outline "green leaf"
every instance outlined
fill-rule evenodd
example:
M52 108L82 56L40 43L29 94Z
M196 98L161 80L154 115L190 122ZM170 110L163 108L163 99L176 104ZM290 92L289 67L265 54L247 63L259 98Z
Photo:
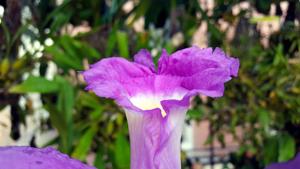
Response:
M116 36L116 32L114 28L110 33L110 34L108 38L107 44L105 52L105 56L109 56L112 55L114 47L115 47L117 41Z
M50 29L52 32L59 31L60 28L67 23L69 23L67 22L71 19L73 12L74 11L69 11L65 12L61 12L57 13L54 17L53 15L53 23L52 21Z
M78 100L81 104L81 105L95 109L97 109L101 108L101 104L98 98L95 94L93 94L85 92L80 92L78 99L80 100Z
M90 116L91 120L97 121L101 120L102 113L103 109L102 111L101 107L100 107L94 111L90 113Z
M85 160L86 157L91 147L93 139L97 131L96 127L94 126L90 128L89 128L81 138L76 148L72 154L72 158L73 157L80 160Z
M259 109L258 111L259 121L264 128L267 129L268 125L269 127L270 121L272 119L270 119L268 111L264 109Z
M266 22L279 21L280 19L280 17L276 16L265 16L263 17L254 17L250 19L250 23L255 24L261 22Z
M129 56L128 41L128 36L125 32L119 31L117 33L117 39L119 52L122 57L128 58Z
M10 63L8 58L4 58L0 63L0 77L3 76L5 76L8 72L10 67Z
M98 168L96 169L105 169L104 153L104 152L102 148L104 146L100 146L98 149L96 156L96 158L94 162L94 166Z
M42 27L46 27L47 24L56 16L63 11L66 6L72 1L70 0L64 0L63 4L62 4L56 8L49 14L47 16L44 20L43 25L42 23Z
M127 139L123 133L121 132L119 133L118 134L115 143L115 148L114 152L115 160L116 164L119 169L126 169L130 168L130 150L129 143Z
M2 29L4 33L4 35L6 42L5 41L6 44L4 45L9 46L11 41L11 37L10 32L7 26L3 20L1 23L2 24L0 24Z
M69 36L65 35L61 37L60 37L58 42L59 42L60 47L63 49L70 59L74 60L77 63L81 64L81 57L82 57L77 51L77 47L75 46L76 40ZM83 48L82 50L84 50Z
M78 49L82 49L80 50L81 54L82 57L86 57L92 59L100 59L101 55L100 54L96 49L85 43L80 43L80 48ZM85 50L82 50L83 48Z
M27 24L23 25L17 30L17 31L14 35L11 42L11 45L13 45L16 41L26 30L26 28L27 30L29 25Z
M278 161L281 162L287 161L293 158L295 154L296 150L296 144L294 139L288 134L284 133L280 138L279 136L279 154Z
M191 119L200 120L204 114L202 113L204 112L202 108L202 107L199 106L197 109L192 109L188 110L187 115L188 119Z
M270 162L275 162L277 161L278 153L278 137L271 137L267 139L264 147L263 152L264 164L267 164L265 165L272 163Z
M50 103L45 105L45 109L50 113L50 117L51 125L55 128L56 128L59 134L59 150L60 150L65 153L68 153L70 148L69 139L68 135L67 124L61 114L57 109L55 106Z
M284 56L283 46L284 45L280 44L276 47L275 52L275 58L273 62L273 65L276 66L280 64L285 64L286 62L286 60Z
M83 68L81 61L81 60L76 59L72 59L69 55L56 44L54 44L54 45L46 47L45 50L45 51L53 56L53 59L55 63L59 66L64 69L68 69L72 68L78 70L82 70Z
M33 76L29 76L29 78L28 78L20 84L12 87L9 90L9 92L14 93L26 93L30 92L45 93L50 93L58 91L59 87L59 84L54 81L50 81L42 77Z
M71 123L72 119L72 115L73 109L75 102L74 90L72 85L62 77L60 76L56 76L55 79L56 82L60 84L60 89L58 95L58 102L57 106L58 110L64 113L65 115L65 119L68 124Z
M134 8L135 13L134 17L129 24L130 25L132 25L134 22L135 21L142 16L144 16L150 7L151 1L149 0L144 0L139 3L138 4L135 8L135 10Z
M66 135L62 136L63 138L64 136L64 149L65 147L68 152L70 149L71 144L72 146L73 132L73 110L75 102L74 90L72 85L66 80L62 77L60 76L56 76L55 79L56 82L60 84L60 89L58 94L57 109L58 110L60 114L60 119L61 117L66 125L66 128L63 130L67 130Z

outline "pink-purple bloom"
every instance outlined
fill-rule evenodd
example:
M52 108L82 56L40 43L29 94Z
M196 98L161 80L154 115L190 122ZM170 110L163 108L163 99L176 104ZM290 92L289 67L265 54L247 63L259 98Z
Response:
M270 165L265 168L268 169L300 169L300 153L298 153L296 157L292 160L285 162L279 163L275 163Z
M43 149L28 147L0 147L0 169L96 169L84 164L77 160L73 159L66 155L61 153L56 150L52 148L43 148Z
M144 49L140 50L134 57L134 63L120 57L114 57L103 59L90 67L90 69L82 73L87 84L87 89L93 91L99 96L113 99L124 109L128 121L130 137L131 151L131 169L181 169L180 156L180 141L185 115L188 109L190 98L195 95L200 94L212 97L222 97L224 90L224 83L230 80L232 76L238 76L239 60L228 56L219 48L214 49L210 48L201 49L197 47L191 47L175 52L169 56L167 52L163 50L159 60L157 68L153 62L150 52Z

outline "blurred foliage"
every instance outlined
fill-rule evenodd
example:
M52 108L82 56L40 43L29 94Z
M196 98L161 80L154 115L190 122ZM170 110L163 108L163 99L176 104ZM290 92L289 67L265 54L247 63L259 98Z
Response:
M56 144L60 150L84 162L89 153L95 154L95 166L100 169L108 168L121 169L129 169L129 149L127 125L124 114L111 100L98 98L93 93L84 91L84 83L79 71L86 69L89 63L93 63L102 58L117 55L131 59L136 50L147 47L157 57L163 47L171 52L191 45L193 37L200 24L207 23L208 46L221 47L228 53L239 58L241 63L239 76L226 85L226 91L224 97L217 99L196 98L193 109L188 112L187 122L193 120L200 121L205 119L211 122L212 134L207 142L217 140L224 145L224 135L230 133L241 145L238 151L232 155L231 161L238 169L261 168L272 162L290 160L300 149L300 30L294 21L300 18L300 6L297 0L290 0L285 19L282 20L278 31L271 34L268 47L261 44L262 36L256 28L261 23L279 19L282 13L279 0L270 1L262 0L249 0L251 8L244 9L234 14L233 7L244 1L230 0L223 1L215 0L215 6L210 12L199 5L196 0L168 0L164 1L154 0L133 1L119 0L39 0L5 0L0 3L6 10L1 20L0 37L0 109L10 104L12 119L12 139L20 138L20 123L25 123L24 119L34 111L29 93L39 93L43 107L49 114L49 118L41 119L41 127L43 131L55 128L59 134L57 138L50 141L48 145ZM229 29L221 29L220 19L236 26L235 36L231 41L226 38ZM258 19L248 13L253 9L267 16ZM276 16L268 16L272 4L276 7ZM173 38L179 34L183 36L179 44L173 43ZM137 31L136 23L144 17L144 25ZM130 3L134 6L127 11L123 8ZM19 105L20 99L25 99L25 106ZM237 131L243 131L242 135Z

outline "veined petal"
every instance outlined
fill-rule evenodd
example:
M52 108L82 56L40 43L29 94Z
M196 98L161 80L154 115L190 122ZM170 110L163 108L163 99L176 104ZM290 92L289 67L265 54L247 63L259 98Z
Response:
M213 57L212 58L216 61L220 63L221 67L225 68L229 68L230 72L230 76L232 76L236 77L238 74L239 64L239 60L234 58L232 58L226 55L223 50L217 47L217 49L216 47L213 53Z
M239 65L239 63L238 59L233 58L229 57L219 48L215 48L214 52L212 48L207 48L201 49L195 46L193 47L192 47L180 50L172 54L169 58L168 68L164 71L164 74L170 74L178 76L190 76L200 72L209 68L223 68L225 72L226 71L230 72L229 76L237 76L238 69Z
M90 69L83 72L84 79L87 83L87 89L92 90L100 97L105 97L114 99L118 99L123 97L127 97L130 95L135 94L133 88L139 89L134 86L130 86L135 84L134 82L139 82L138 79L142 79L148 76L153 75L152 71L148 68L142 65L136 63L130 62L122 58L116 57L109 58L103 59L90 67Z
M205 95L213 97L219 97L223 95L224 87L224 83L230 80L232 76L237 76L239 65L238 59L232 58L227 56L221 49L217 48L214 51L210 48L201 49L197 47L191 47L176 52L171 55L165 62L165 67L161 73L165 75L170 75L184 78L182 79L182 87L183 87L190 91L197 91Z
M96 169L84 164L77 160L71 158L64 154L63 154L52 148L43 148L43 149L28 147L0 147L0 168L3 169Z
M166 117L162 117L159 109L141 112L135 112L131 110L126 110L126 115L128 122L130 135L131 153L131 169L181 169L180 156L180 141L182 129L184 122L184 118L187 108L180 105L177 107L173 105L171 110L170 108Z
M300 165L300 153L298 153L296 157L294 159L287 162L277 163L272 164L266 167L266 169L298 169Z
M207 96L214 97L220 97L223 95L224 91L224 83L229 80L231 79L229 72L219 68L210 68L205 70L191 76L184 78L186 79L182 82L182 86L191 91L193 90L197 90L198 92Z
M166 71L167 67L169 63L169 56L166 50L164 49L163 49L160 57L158 61L158 74L161 74Z
M150 52L149 51L145 49L141 49L138 53L134 55L134 62L138 63L147 67L153 72L157 71L155 69L155 65L153 61L153 59Z

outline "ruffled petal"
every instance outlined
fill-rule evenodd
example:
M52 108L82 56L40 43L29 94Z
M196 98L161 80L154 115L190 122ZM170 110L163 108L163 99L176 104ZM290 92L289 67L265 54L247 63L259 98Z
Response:
M130 62L122 58L116 57L109 58L103 59L90 67L91 68L83 72L83 76L87 84L87 89L94 91L97 95L101 97L105 97L114 99L118 99L123 97L127 97L141 90L141 82L145 88L145 80L143 81L146 77L153 75L153 72L148 68L142 65L136 63Z
M300 153L298 153L296 157L294 159L287 162L277 163L272 164L266 167L266 169L298 169L300 166Z
M182 83L182 86L187 89L191 91L193 90L197 90L198 92L207 96L214 97L219 97L223 96L224 90L224 83L229 80L230 80L229 72L222 70L224 69L216 68L210 68L203 71L193 75L194 76L186 77L185 79Z
M239 64L239 60L234 58L232 58L226 55L223 50L217 47L214 51L213 54L212 59L217 62L220 63L221 67L225 68L229 68L230 72L230 76L235 76L235 78L238 74Z
M223 68L225 72L226 71L230 72L229 76L236 76L238 71L239 64L238 59L236 59L229 57L219 48L216 48L213 52L212 48L209 48L201 49L195 46L193 47L180 50L174 53L170 56L167 68L164 72L164 74L171 74L177 76L190 76L200 72L209 68Z
M219 97L223 95L224 89L224 83L230 80L232 76L237 76L239 65L238 59L232 58L227 56L221 49L217 48L214 51L210 48L201 49L197 47L191 47L176 52L172 54L169 58L165 59L164 69L161 72L162 74L167 75L175 76L183 78L181 86L186 89L190 91L197 91L205 95L213 97Z
M163 49L160 57L158 61L158 74L163 74L166 70L169 63L169 56L166 50L164 49Z
M3 169L97 169L86 165L77 160L73 159L66 155L61 153L56 150L52 148L43 148L43 149L28 147L0 147L0 168Z
M138 63L147 67L153 72L157 71L155 69L155 65L153 61L153 59L150 52L149 51L145 49L141 49L138 53L134 55L134 62Z

